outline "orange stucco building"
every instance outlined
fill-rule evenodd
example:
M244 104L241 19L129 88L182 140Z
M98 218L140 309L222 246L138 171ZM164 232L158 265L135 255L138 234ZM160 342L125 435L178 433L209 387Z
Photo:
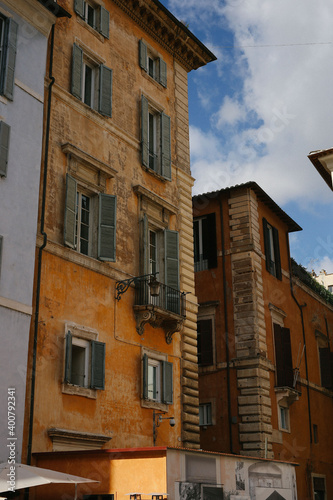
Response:
M191 193L193 181L190 171L188 121L187 73L214 60L215 56L157 0L88 0L58 0L72 17L55 23L49 46L49 73L46 83L44 144L40 200L40 221L37 238L34 309L30 341L23 458L33 464L35 452L137 447L160 445L199 447L198 378L196 359L196 324L197 304L194 287ZM151 286L159 282L158 296Z
M320 289L308 273L289 258L289 233L302 229L254 182L245 184L193 197L196 287L199 306L198 317L198 344L201 448L292 461L300 465L296 468L298 497L303 500L331 498L333 492L333 435L330 423L333 417L332 399L333 395L331 340L333 325L333 297L325 290Z

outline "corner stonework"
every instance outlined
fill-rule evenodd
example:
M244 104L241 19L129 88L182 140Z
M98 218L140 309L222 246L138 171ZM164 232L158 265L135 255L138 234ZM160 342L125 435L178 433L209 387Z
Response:
M269 368L270 364L266 358L267 352L262 273L262 254L260 240L258 205L255 193L251 190L246 188L230 196L229 203L229 210L233 290L236 358L234 362L237 370L237 380L239 392L238 403L238 410L241 420L239 427L239 436L243 454L260 457L273 458L272 446L271 401L270 397Z

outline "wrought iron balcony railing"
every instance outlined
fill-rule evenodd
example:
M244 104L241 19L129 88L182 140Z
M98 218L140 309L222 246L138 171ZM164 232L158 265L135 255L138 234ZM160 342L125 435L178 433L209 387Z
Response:
M162 283L160 285L159 295L155 296L152 296L149 284L149 278L137 281L135 295L135 305L141 306L148 305L155 306L162 310L171 312L184 317L186 316L186 294L168 286Z

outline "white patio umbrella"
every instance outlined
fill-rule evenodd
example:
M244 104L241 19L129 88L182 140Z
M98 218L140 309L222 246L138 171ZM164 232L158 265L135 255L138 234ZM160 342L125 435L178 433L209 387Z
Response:
M68 483L75 484L75 500L77 497L77 484L81 483L98 482L98 481L93 480L69 474L42 468L22 464L18 463L14 464L9 464L5 462L0 464L0 493L1 497L6 496L6 492L11 492L10 486L14 486L9 481L13 479L15 491L40 485L43 485L51 483ZM9 468L15 466L15 472Z

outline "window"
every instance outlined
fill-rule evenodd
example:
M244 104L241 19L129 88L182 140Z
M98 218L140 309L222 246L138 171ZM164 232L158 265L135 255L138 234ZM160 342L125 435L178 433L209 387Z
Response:
M194 255L195 271L199 271L217 267L217 254L216 231L216 218L215 213L199 218L194 220Z
M171 141L170 118L166 114L155 109L151 106L146 98L142 95L141 108L141 121L142 135L141 139L142 145L142 164L167 180L171 180Z
M13 101L15 66L16 55L17 35L18 27L17 23L13 20L0 15L0 93L9 99Z
M313 484L313 488L314 500L326 500L326 480L325 476L313 475L312 478Z
M173 364L158 357L144 353L143 358L143 399L153 402L167 404L173 404Z
M290 431L289 416L289 408L284 406L278 405L278 409L279 413L278 417L279 425L279 429L282 430L286 431Z
M72 72L71 93L83 102L103 115L109 117L112 115L112 70L103 64L99 64L90 57L86 55L78 45L74 44L73 49Z
M198 353L198 363L200 366L211 365L214 363L213 358L213 319L199 319L197 323L197 331Z
M76 180L71 175L66 174L66 192L65 211L64 234L64 241L65 245L85 255L97 258L104 261L115 261L116 253L116 196L101 193L97 194L92 192L87 192L81 189Z
M139 46L139 57L140 67L152 78L159 83L164 87L167 87L167 67L165 62L152 49L148 48L146 44L140 39Z
M294 387L293 372L292 357L290 335L290 329L283 327L276 323L273 324L274 332L275 358L276 366L276 387L287 387L292 388Z
M313 440L315 444L317 444L319 440L318 437L318 426L315 424L313 424Z
M0 177L6 177L7 175L8 156L9 150L10 128L10 126L5 123L6 122L0 121Z
M85 388L98 389L104 389L105 367L105 344L94 340L89 340L74 336L69 330L66 336L65 371L65 383L74 385Z
M105 37L109 39L109 12L105 8L101 6L97 6L92 2L84 0L75 0L74 5L74 10L86 23Z
M282 278L280 256L279 243L279 239L278 230L269 224L265 218L263 220L264 242L265 246L266 268L270 274L281 280Z
M202 426L212 425L212 407L211 403L206 403L204 404L199 404L199 425Z

